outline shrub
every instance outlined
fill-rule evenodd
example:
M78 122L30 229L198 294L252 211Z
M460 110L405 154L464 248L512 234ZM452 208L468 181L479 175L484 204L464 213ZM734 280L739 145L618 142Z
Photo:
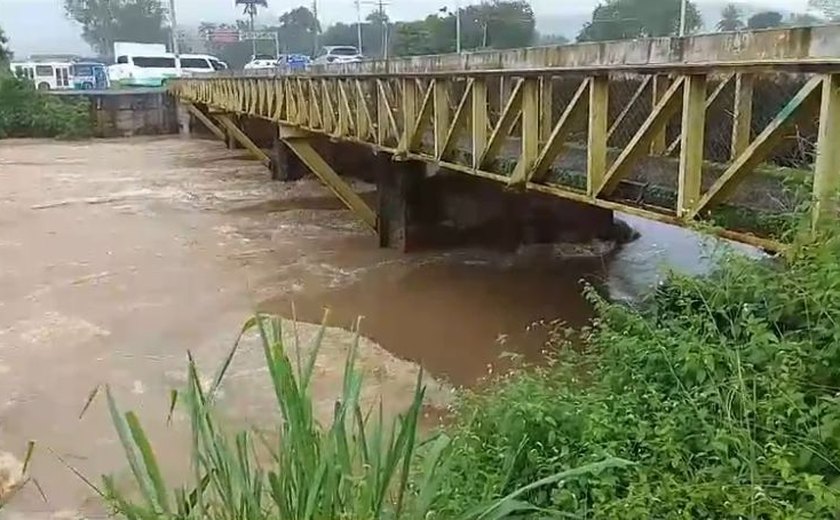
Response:
M92 126L89 101L64 98L37 91L29 81L12 77L0 77L0 138L15 137L55 137L69 139L87 137L92 134Z
M580 353L565 347L551 367L535 372L516 374L483 394L467 396L459 407L450 474L442 476L445 517L469 507L473 498L495 488L501 493L539 477L612 455L636 461L635 465L579 477L558 490L541 489L526 497L537 506L590 518L834 518L840 510L840 266L840 239L829 236L818 242L799 245L777 262L730 257L707 279L674 276L637 309L610 303L591 291L587 293L597 308L597 319Z

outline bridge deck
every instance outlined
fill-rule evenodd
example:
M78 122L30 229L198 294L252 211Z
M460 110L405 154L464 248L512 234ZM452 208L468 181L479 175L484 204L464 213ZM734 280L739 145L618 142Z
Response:
M421 160L451 170L491 179L513 189L532 190L682 225L703 219L721 225L720 234L776 249L779 223L813 201L814 223L823 217L840 184L840 62L826 53L823 33L809 34L807 50L793 37L802 33L788 30L785 39L799 46L799 57L789 57L777 50L764 58L721 61L664 63L654 60L617 63L616 53L603 50L597 59L575 65L546 63L546 53L529 68L449 70L410 60L414 67L398 62L383 71L375 62L299 75L267 77L210 77L181 80L172 88L181 99L216 110L258 117L279 123L283 137L300 139L311 133L364 145L392 154L396 160ZM754 46L773 35L772 31L742 37ZM668 48L692 49L699 45L687 39Z

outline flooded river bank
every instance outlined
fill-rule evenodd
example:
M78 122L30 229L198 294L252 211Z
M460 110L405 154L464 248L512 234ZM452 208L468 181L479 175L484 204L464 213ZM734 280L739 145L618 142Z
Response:
M0 444L0 453L22 453L31 438L42 447L32 469L48 501L29 485L3 513L10 518L72 518L79 511L90 517L102 513L96 498L46 447L90 477L123 469L123 460L102 403L95 403L81 420L78 415L93 386L110 383L122 405L140 412L164 460L184 458L184 417L167 427L168 390L183 383L186 351L190 349L208 375L229 349L243 321L258 308L310 323L319 323L325 307L331 308L331 331L318 365L316 399L328 411L351 336L346 330L361 315L364 341L362 365L371 384L366 403L384 397L391 411L405 407L419 363L432 375L432 405L447 406L454 386L471 385L501 367L500 356L507 351L538 363L546 330L531 324L559 319L574 327L586 324L593 312L581 294L583 282L595 284L619 298L632 299L648 290L667 263L690 271L705 269L698 238L680 229L628 218L643 237L606 257L533 248L514 253L465 250L403 254L377 248L375 239L313 179L287 184L270 182L265 168L212 142L171 139L140 139L75 143L0 141ZM249 338L233 367L224 399L238 420L246 424L272 417L272 399L255 339ZM315 328L302 324L301 335L312 336Z

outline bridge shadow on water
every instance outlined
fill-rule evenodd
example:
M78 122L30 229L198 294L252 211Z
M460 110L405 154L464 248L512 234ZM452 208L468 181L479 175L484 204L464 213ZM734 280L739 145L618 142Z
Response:
M687 273L705 273L713 263L706 255L715 248L704 245L706 239L688 230L624 216L642 237L607 254L582 254L580 250L592 251L592 247L528 246L512 253L471 248L432 254L418 253L369 271L351 285L293 296L296 316L301 321L320 322L325 307L330 309L330 324L349 328L358 316L363 316L362 332L398 357L417 362L434 375L448 380L455 385L473 386L511 367L511 354L527 363L544 362L547 336L554 323L561 322L574 329L589 324L594 310L582 295L586 282L613 298L636 302L659 281L670 268ZM283 296L263 303L262 309L291 317L292 297Z

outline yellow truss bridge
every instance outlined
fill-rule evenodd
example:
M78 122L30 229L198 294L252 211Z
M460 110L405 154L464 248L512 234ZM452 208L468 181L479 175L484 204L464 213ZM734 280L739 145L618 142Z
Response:
M409 163L425 163L426 176L437 170L494 180L500 189L547 194L576 202L680 225L708 220L724 236L770 249L783 247L774 225L807 206L815 224L835 215L833 202L840 183L840 33L839 26L660 39L376 61L292 74L211 76L178 80L170 87L192 114L220 138L237 140L268 165L284 166L249 135L247 120L269 123L274 138L324 181L345 204L374 229L382 227L382 218L336 173L340 168L314 144L320 140L343 145L341 154L378 154L398 176Z

